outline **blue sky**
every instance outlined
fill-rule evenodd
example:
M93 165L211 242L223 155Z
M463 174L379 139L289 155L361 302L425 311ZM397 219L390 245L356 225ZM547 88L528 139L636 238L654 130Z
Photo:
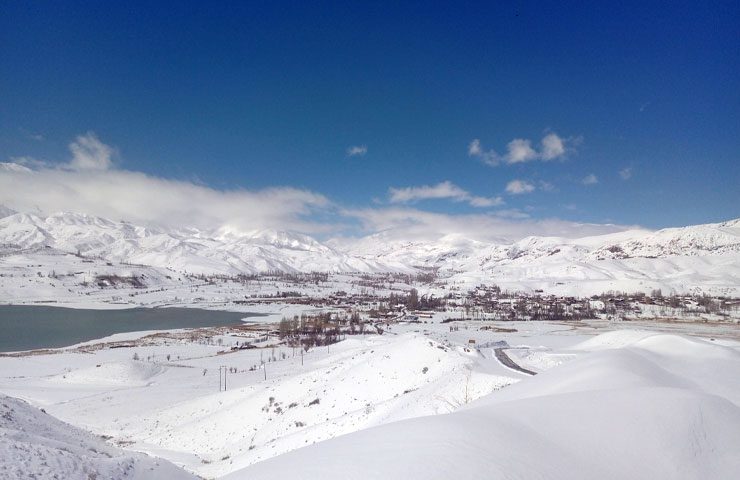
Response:
M719 221L740 216L740 5L736 2L657 3L553 2L412 2L349 6L346 2L248 2L240 6L212 2L41 2L4 2L0 19L0 160L72 175L69 145L84 137L112 147L110 176L122 171L198 185L219 192L264 192L276 188L319 194L327 204L300 206L294 217L341 223L345 230L361 219L346 212L404 210L464 218L468 215L537 221L552 219L575 222L635 224L653 228ZM540 141L548 136L562 142L562 150L545 150ZM509 143L516 141L532 148L509 156ZM469 153L476 138L481 149ZM16 191L7 203L24 195Z

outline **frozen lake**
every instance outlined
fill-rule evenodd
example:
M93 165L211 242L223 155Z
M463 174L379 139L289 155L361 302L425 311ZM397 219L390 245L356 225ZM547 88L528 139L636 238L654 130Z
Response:
M150 330L161 330L233 325L238 324L245 318L263 316L258 313L238 313L185 308L140 308L117 310L86 310L47 306L3 305L0 309L0 352L62 347L119 333Z

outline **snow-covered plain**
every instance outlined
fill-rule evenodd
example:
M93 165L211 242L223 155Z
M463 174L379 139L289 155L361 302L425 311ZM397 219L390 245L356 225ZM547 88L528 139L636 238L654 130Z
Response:
M624 330L630 322L608 324L525 322L454 322L454 330L437 315L426 323L395 324L383 335L353 336L331 346L314 348L304 354L284 346L216 354L238 340L244 340L243 333L222 330L212 343L185 340L183 336L161 337L158 343L131 348L64 349L52 354L0 358L0 392L45 409L50 415L102 436L125 448L159 456L205 478L273 478L284 474L308 478L451 478L730 478L740 465L737 449L740 444L740 335L735 326L712 326L704 339L660 332L659 323L650 331ZM507 368L497 361L493 348L508 344L507 353L520 365L540 373L533 377ZM227 391L219 392L219 366L227 366ZM514 328L516 332L481 330L481 325Z

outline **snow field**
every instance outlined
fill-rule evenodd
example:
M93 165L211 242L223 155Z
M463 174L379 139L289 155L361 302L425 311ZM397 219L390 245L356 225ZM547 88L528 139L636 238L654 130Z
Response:
M416 416L447 413L516 381L508 375L475 369L476 354L442 344L417 332L352 338L329 347L316 348L304 355L304 367L289 348L276 348L277 361L266 364L267 381L263 370L249 371L250 366L259 365L260 350L248 350L215 357L216 347L193 345L173 345L96 351L93 355L67 354L0 359L0 373L13 364L26 374L13 378L4 377L0 389L44 406L53 415L125 443L130 448L161 456L205 477L218 477L248 465L301 447L369 427ZM218 365L227 365L240 371L228 375L229 391L218 392ZM140 358L157 357L159 364L130 360L134 350ZM263 358L272 354L272 349L262 349ZM173 356L170 362L162 361L166 352Z
M334 345L312 349L301 358L298 350L280 347L215 355L225 347L181 341L143 347L99 350L89 354L67 353L0 359L0 391L44 407L51 415L98 434L107 435L129 448L161 457L207 478L271 478L282 473L307 478L460 478L498 477L510 478L721 478L737 466L728 445L740 445L736 432L740 389L735 373L740 370L740 343L727 340L722 343L648 331L617 330L596 336L597 328L584 324L532 322L485 322L489 325L517 329L516 333L480 330L481 322L454 322L454 332L436 316L427 323L393 325L383 336L356 336ZM540 372L535 378L506 369L494 358L491 345L504 340L509 356L522 366ZM222 364L237 371L227 375L228 391L218 392L218 369ZM273 355L277 360L266 363L267 381L259 361ZM242 337L220 336L226 346Z
M740 388L736 372L740 371L740 352L735 348L728 348L699 340L661 334L635 340L639 335L623 334L634 339L626 346L581 353L577 358L483 398L460 411L451 414L412 419L372 428L289 453L230 474L226 479L250 479L273 478L299 471L302 478L341 479L469 478L538 479L656 479L733 479L740 467L740 405L737 400ZM614 335L608 334L606 339L595 338L593 344L614 343Z

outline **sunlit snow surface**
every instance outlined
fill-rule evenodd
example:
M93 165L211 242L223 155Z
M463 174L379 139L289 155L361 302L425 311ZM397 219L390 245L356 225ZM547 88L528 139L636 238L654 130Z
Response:
M287 347L214 355L222 346L186 343L15 358L0 358L0 392L27 400L57 418L111 439L124 447L160 456L206 478L274 478L287 475L307 478L731 478L740 466L737 453L740 442L740 342L724 338L713 341L651 331L619 330L614 331L540 322L513 322L500 325L518 329L514 334L479 330L480 322L461 323L455 332L436 318L426 324L397 324L383 335L357 336L327 347L313 349L302 357ZM524 367L541 373L533 377L505 368L493 356L493 342L507 341L509 356ZM218 368L222 365L239 370L228 375L228 391L219 393ZM274 353L276 360L253 372L250 368ZM726 336L738 338L730 325ZM235 337L220 338L227 346ZM468 347L472 339L480 349Z
M733 479L740 470L740 385L740 354L737 349L673 335L612 332L575 346L572 351L582 351L575 359L477 401L464 410L447 415L409 420L374 428L292 452L232 474L227 479L260 479L301 471L302 478L359 479L445 478L650 479Z

